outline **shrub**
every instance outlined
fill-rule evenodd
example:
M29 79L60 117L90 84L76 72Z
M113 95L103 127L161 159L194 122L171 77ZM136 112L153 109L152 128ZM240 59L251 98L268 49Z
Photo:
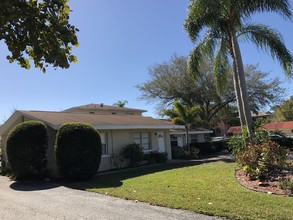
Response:
M184 152L184 159L195 159L199 158L200 153L200 149L196 147L190 147L190 151L186 150Z
M221 140L217 141L212 141L211 143L212 147L216 152L220 152L224 150L228 149L228 147L227 140Z
M193 148L198 148L200 152L200 155L210 155L216 153L216 151L215 147L212 146L211 142L203 142L201 143L194 143L190 144L190 148L192 149Z
M172 157L172 159L183 159L184 157L184 150L183 148L178 146L173 146L175 147L171 147Z
M293 179L287 178L283 178L285 179L281 179L279 182L279 187L285 191L287 195L288 194L293 194Z
M259 144L250 144L243 150L237 154L236 159L238 163L245 172L249 177L251 179L260 179L260 180L268 178L270 173L278 169L279 169L285 165L287 154L288 156L288 151L275 142L271 141L267 141Z
M148 161L150 163L162 163L167 161L167 156L168 154L164 152L150 152L150 154L146 154L145 157Z
M112 170L113 168L116 169L121 169L124 161L126 159L121 155L123 154L117 154L113 153L112 155L111 153L110 161Z
M135 143L130 143L132 144L129 144L122 149L122 155L127 159L129 159L132 166L135 165L137 165L138 162L143 160L144 159L144 155L142 149L139 145Z
M48 139L46 126L42 122L36 121L29 121L17 125L12 129L7 139L7 154L10 167L10 171L13 177L17 179L38 178L42 178L46 174L47 160L46 155L47 151Z
M56 145L55 152L57 163L58 168L61 175L63 177L71 179L86 179L90 178L96 174L98 170L101 160L102 150L102 146L100 136L96 129L91 126L91 125L83 123L68 123L61 126L57 134L56 139Z
M229 148L233 155L235 157L244 150L246 149L246 146L250 143L256 144L267 143L265 142L269 141L269 133L267 130L261 129L261 124L256 124L253 129L254 130L252 134L249 134L248 129L247 127L243 127L241 133L241 135L232 136L228 142L228 144Z

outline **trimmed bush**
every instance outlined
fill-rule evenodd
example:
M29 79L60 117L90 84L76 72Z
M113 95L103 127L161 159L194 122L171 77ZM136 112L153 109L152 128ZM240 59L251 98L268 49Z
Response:
M17 179L38 178L42 178L46 174L47 160L46 156L48 143L48 139L46 126L42 122L36 121L29 121L17 125L12 129L7 139L7 154L12 176L13 178Z
M171 149L172 155L172 159L183 159L184 157L184 151L183 147L177 146L172 146Z
M213 147L211 142L204 142L200 143L191 143L190 145L190 149L196 148L199 149L200 155L205 156L215 154L217 152L215 148L216 147Z
M168 158L167 159L168 154L164 152L150 152L149 154L145 154L144 157L147 161L148 160L149 163L162 163L166 162Z
M286 158L289 152L289 151L281 146L277 143L273 141L268 141L263 143L257 144L251 144L247 146L244 150L237 154L236 159L241 168L242 168L251 180L257 179L262 180L269 178L269 175L275 172L282 170L286 163Z
M95 128L89 124L81 123L73 122L75 123L68 123L61 126L57 134L56 139L56 145L55 152L57 163L58 168L61 176L65 178L76 180L83 179L88 179L94 176L97 172L101 161L102 149L101 139L99 134Z
M136 164L144 159L144 155L142 149L139 145L135 143L130 143L132 144L129 144L122 149L122 154L125 158L130 160L131 165L133 166L138 165Z

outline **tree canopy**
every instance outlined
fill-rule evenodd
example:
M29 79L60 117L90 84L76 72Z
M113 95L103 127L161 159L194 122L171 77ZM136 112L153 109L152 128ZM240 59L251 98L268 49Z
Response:
M238 40L241 37L253 43L259 48L270 52L273 58L278 60L287 75L291 75L292 71L293 59L291 54L284 43L280 33L268 26L261 24L256 24L251 22L251 17L254 13L265 12L272 12L277 13L286 18L290 19L292 15L290 5L288 0L220 0L216 1L212 0L190 0L187 17L184 24L186 30L191 40L196 44L190 54L189 65L190 69L193 74L197 74L201 63L208 57L214 57L214 72L216 75L217 86L219 91L223 91L225 88L227 77L226 73L229 66L230 59L232 60L233 70L233 81L239 112L239 116L242 126L247 126L250 134L252 127L251 109L249 105L249 99L245 79L243 62Z
M173 55L169 61L161 64L157 64L149 68L150 80L136 87L142 92L140 99L152 102L158 101L159 105L163 106L163 109L168 108L175 100L179 100L190 107L196 105L200 106L198 114L201 119L201 126L209 128L214 127L219 121L223 120L234 125L238 124L237 120L236 95L233 86L232 76L227 78L227 87L225 91L219 95L216 89L216 78L214 73L212 60L206 60L201 65L198 73L196 77L191 76L188 72L187 63L187 58L183 56L179 56ZM251 108L256 112L274 105L280 104L284 96L285 89L281 88L281 82L278 77L273 78L269 78L269 73L261 71L256 65L247 65L245 68L245 75L248 87L248 94ZM229 68L227 74L229 77L232 73L232 67Z
M12 54L7 55L8 62L18 62L19 65L24 68L30 68L30 60L33 62L35 67L41 69L44 73L49 63L54 67L68 68L71 62L77 62L77 58L71 53L72 49L72 46L78 46L78 42L76 34L78 30L77 28L69 23L69 15L71 10L68 5L68 0L0 0L0 40L3 40Z

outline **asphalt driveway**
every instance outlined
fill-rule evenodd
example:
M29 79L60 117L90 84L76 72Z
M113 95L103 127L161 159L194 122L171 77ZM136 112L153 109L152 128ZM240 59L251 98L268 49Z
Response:
M30 220L37 219L87 219L120 220L161 219L176 220L174 219L185 220L208 220L221 219L216 217L202 215L191 212L180 210L175 210L167 208L148 205L149 204L121 199L99 194L70 189L65 187L49 183L41 183L37 184L27 183L22 183L10 181L7 177L0 176L0 218L5 220L14 219Z

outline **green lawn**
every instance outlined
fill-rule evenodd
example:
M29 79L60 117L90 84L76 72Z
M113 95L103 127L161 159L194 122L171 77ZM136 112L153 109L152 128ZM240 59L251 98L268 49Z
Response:
M220 216L226 216L231 219L293 219L293 197L289 197L272 195L251 191L239 185L234 176L236 163L220 162L212 162L199 165L183 164L159 164L159 165L127 170L100 175L91 181L85 182L68 184L68 186L93 192L106 194L128 199L143 201L151 204L193 211L199 213Z

